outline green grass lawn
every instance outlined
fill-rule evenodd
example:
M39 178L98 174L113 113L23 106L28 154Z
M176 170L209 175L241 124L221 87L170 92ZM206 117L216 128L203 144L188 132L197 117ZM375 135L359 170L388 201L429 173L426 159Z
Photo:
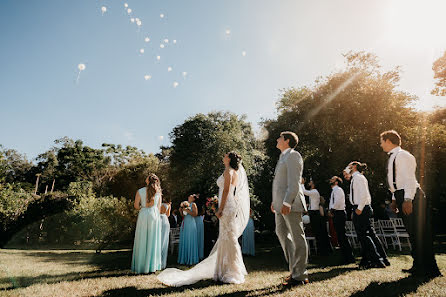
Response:
M337 261L338 251L332 257L317 257L310 260L309 271L311 283L301 287L287 288L281 287L281 279L287 275L286 267L280 248L275 241L274 246L264 244L259 246L255 257L245 257L245 263L249 273L244 284L238 285L217 284L210 280L203 281L191 286L176 288L166 287L156 280L156 274L142 275L135 275L130 272L131 251L127 249L103 251L100 255L93 250L48 250L0 249L0 296L160 296L298 296L446 296L446 277L441 277L425 282L400 271L411 266L411 259L409 255L396 253L390 255L391 266L385 269L357 270L356 265L338 266L332 264ZM446 274L446 253L438 253L437 260L444 276ZM169 267L182 267L175 264L176 254L169 258Z

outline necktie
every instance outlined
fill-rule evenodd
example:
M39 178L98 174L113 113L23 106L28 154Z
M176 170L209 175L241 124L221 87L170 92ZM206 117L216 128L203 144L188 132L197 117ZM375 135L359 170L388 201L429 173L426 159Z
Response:
M353 206L354 204L355 206L354 197L354 193L353 184L353 180L354 180L352 176L350 187L350 193Z
M333 187L331 194L331 198L330 199L332 207L334 207L334 189Z
M389 168L391 156L394 154L392 153L390 154L388 154L388 158L386 164L387 175L386 182L388 189L390 189L389 176Z

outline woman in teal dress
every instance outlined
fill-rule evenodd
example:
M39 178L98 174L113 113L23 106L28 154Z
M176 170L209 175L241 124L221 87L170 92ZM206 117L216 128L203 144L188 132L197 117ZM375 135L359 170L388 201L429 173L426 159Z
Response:
M199 254L199 258L201 261L204 257L204 226L203 221L204 213L203 209L204 209L202 206L201 210L203 211L199 211L199 215L196 216L195 219L197 230L198 248Z
M161 269L161 225L160 216L161 196L160 194L161 190L159 178L155 174L151 174L147 177L146 182L147 186L138 190L136 194L134 206L139 212L136 227L131 267L131 270L136 273L147 273L154 272Z
M193 265L199 262L198 240L196 223L194 217L196 217L198 213L197 207L195 203L195 195L191 195L188 197L189 207L180 207L180 211L184 216L180 231L180 239L179 248L178 263L180 264Z
M252 210L250 210L250 217L247 225L243 233L242 240L242 252L243 254L248 255L255 256L255 240L254 231L255 231L253 218L252 217Z
M160 214L161 212L161 253L162 265L162 269L165 269L167 264L167 256L168 254L169 240L170 224L168 218L170 215L171 209L171 205L170 201L163 196L163 202L161 205Z

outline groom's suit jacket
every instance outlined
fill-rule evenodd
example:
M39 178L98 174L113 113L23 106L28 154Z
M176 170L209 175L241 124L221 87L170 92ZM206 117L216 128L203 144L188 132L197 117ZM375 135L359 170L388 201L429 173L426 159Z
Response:
M290 205L291 205L291 211L298 212L303 212L307 210L306 207L305 199L301 185L301 180L303 168L303 160L299 152L292 149L281 155L276 166L273 183L272 196L273 209L278 213L280 212L284 201Z

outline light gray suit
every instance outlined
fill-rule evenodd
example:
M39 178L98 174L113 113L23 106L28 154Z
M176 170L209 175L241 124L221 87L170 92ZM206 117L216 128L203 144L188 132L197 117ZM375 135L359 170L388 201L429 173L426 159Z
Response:
M303 162L301 154L292 149L281 155L281 156L276 166L272 190L272 202L275 213L276 233L283 249L286 260L289 265L289 269L293 279L299 280L303 280L309 276L306 269L308 258L308 249L305 236L302 219L302 212L307 211L306 207L305 198L300 184L303 168ZM284 202L291 205L291 212L287 215L281 215L281 209Z

